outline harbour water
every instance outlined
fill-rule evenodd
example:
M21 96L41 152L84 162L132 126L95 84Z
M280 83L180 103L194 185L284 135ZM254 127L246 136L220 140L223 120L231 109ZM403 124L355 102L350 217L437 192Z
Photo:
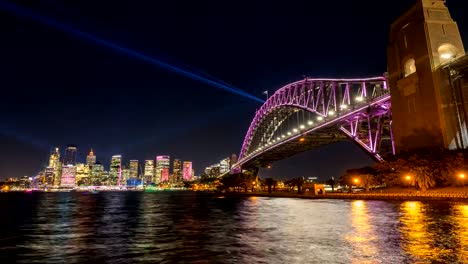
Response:
M14 193L0 194L0 263L235 263L468 263L468 204L449 202L329 200L313 200L289 198L227 197L191 192L104 192L96 194L84 193Z

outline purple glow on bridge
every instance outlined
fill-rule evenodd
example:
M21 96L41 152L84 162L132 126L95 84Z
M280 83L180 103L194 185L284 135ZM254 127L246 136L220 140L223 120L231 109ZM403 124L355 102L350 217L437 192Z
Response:
M315 79L309 78L286 85L273 94L256 113L244 140L238 163L234 166L238 167L255 159L270 151L296 139L304 135L319 132L323 129L338 126L338 130L355 142L364 150L376 160L382 160L380 153L380 142L382 138L382 132L384 125L389 125L390 115L390 96L385 76L372 78L352 79ZM305 126L301 124L285 135L274 136L281 122L277 116L270 117L287 108L298 109L317 116L318 124L309 120L307 124L311 126L305 130ZM259 133L267 133L268 143L253 142L254 137L258 137ZM269 123L275 122L274 127Z

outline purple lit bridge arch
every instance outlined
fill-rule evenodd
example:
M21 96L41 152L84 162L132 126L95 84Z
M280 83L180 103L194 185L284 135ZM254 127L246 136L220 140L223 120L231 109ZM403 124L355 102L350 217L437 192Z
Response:
M385 76L372 78L348 79L315 79L309 78L286 85L273 94L256 113L244 139L238 162L233 167L233 172L242 169L266 167L274 162L314 148L344 140L351 140L378 162L383 160L382 156L395 152L391 127L391 110L390 93Z

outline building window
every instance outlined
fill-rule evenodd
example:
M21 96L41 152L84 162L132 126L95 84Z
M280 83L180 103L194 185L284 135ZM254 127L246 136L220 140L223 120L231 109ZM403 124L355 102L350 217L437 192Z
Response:
M457 57L458 53L458 51L456 47L451 44L447 43L446 44L442 44L438 49L439 56L440 62L441 64L446 63Z
M411 58L407 60L404 66L404 76L406 77L416 72L416 69L415 60Z

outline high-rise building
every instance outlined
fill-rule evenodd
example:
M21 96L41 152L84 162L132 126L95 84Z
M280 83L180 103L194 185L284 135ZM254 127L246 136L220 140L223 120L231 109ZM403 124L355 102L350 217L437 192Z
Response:
M161 178L160 182L167 182L165 183L169 182L169 167L163 167L161 171Z
M154 182L155 174L154 176L155 170L154 161L152 160L145 160L144 175L144 182L148 183L152 183Z
M164 155L160 156L157 156L156 158L156 162L155 181L153 181L157 184L164 180L163 179L163 170L165 174L164 176L164 179L168 180L169 176L170 160L170 156ZM167 171L163 169L167 168Z
M96 156L94 154L93 149L91 149L86 159L86 164L90 167L92 167L96 162Z
M123 168L122 171L122 176L120 182L121 185L126 185L128 179L130 179L130 169L126 168Z
M45 170L45 184L49 186L55 185L54 184L54 167L48 166Z
M90 181L90 168L87 164L79 163L76 166L76 185L88 185Z
M66 165L62 166L62 174L60 186L66 188L71 188L75 187L76 170L76 166L70 165Z
M109 173L109 185L116 185L120 186L120 182L122 174L122 156L120 155L113 155L111 159L111 163Z
M232 167L236 162L237 164L237 156L236 154L232 154L230 158L230 168L232 168Z
M55 148L54 152L51 153L49 160L49 167L51 167L53 171L53 174L50 182L48 182L48 184L56 186L60 185L61 176L61 172L62 168L60 160L60 155L59 148Z
M173 164L173 182L181 182L182 180L182 163L180 159L174 159Z
M138 160L130 160L129 165L129 177L132 178L138 178Z
M96 162L92 168L91 170L91 174L90 185L99 186L99 185L103 185L104 183L103 177L104 167L100 162Z
M76 161L77 149L76 145L68 145L66 149L65 148L65 153L63 163L63 165L76 165Z
M223 174L229 171L230 169L230 157L228 157L220 161L219 166L220 164L220 173Z
M193 175L192 162L188 161L184 161L183 164L183 180L186 181L191 181L193 177Z

